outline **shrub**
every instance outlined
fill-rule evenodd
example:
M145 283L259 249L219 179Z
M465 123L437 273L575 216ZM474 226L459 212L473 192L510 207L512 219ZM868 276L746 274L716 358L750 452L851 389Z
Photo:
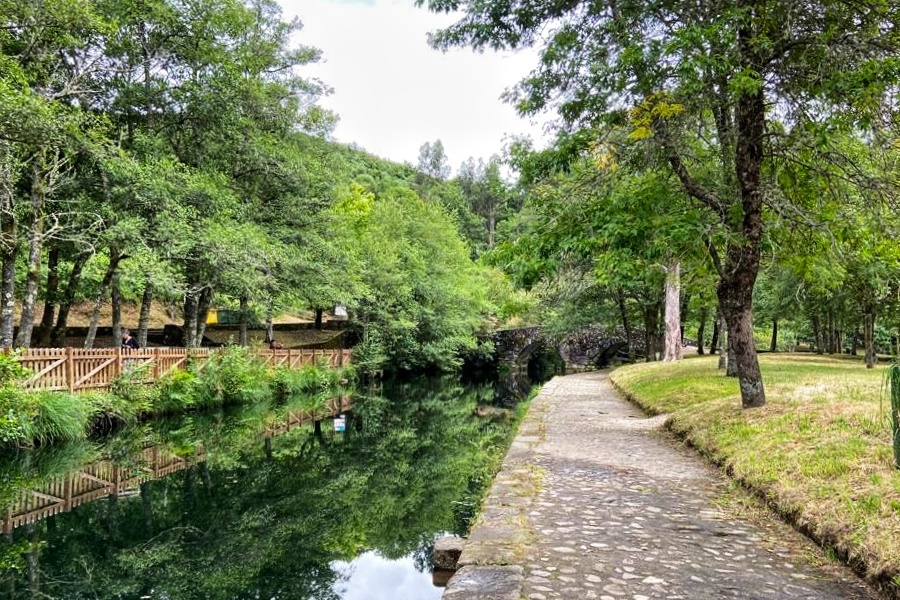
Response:
M52 442L84 439L93 412L90 401L83 396L56 391L23 392L22 399L26 413L32 415L30 423L30 439L41 444Z
M111 433L123 426L135 423L144 415L150 412L153 404L142 397L136 398L130 394L124 397L112 392L88 392L80 394L88 403L91 408L91 416L88 430L95 435L105 435ZM145 384L143 387L153 387Z
M156 385L157 393L152 405L152 413L157 414L169 414L189 410L198 404L198 399L201 393L197 377L192 372L175 370L161 378Z
M0 442L6 445L29 445L33 443L31 423L31 415L26 411L21 398L23 392L11 386L0 386Z
M121 375L110 383L110 392L114 397L122 400L130 406L117 402L114 407L112 402L107 403L115 412L123 414L141 415L150 411L154 405L159 392L157 385L148 384L148 371L153 368L149 362L124 369Z
M355 376L355 370L351 367L336 369L325 366L306 365L299 369L291 369L279 367L274 370L273 381L273 391L278 399L282 400L298 394L315 392L336 389L343 381L352 380Z
M14 385L28 378L32 373L20 363L17 359L19 352L4 352L0 353L0 386Z
M213 353L207 361L197 368L196 376L200 385L201 392L198 397L198 403L205 406L220 405L225 403L257 401L269 396L269 379L266 367L258 357L251 353L250 349L238 346L228 346Z

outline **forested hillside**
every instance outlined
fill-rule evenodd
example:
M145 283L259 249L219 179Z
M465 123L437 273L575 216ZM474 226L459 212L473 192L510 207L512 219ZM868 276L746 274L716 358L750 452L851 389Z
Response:
M476 333L492 319L511 290L501 275L471 261L490 241L461 184L327 140L337 117L316 104L329 91L325 83L304 76L304 66L319 59L318 50L295 43L303 39L300 22L285 22L275 1L207 0L186 4L166 0L50 2L0 0L0 251L2 255L0 347L54 346L63 340L71 307L88 302L95 307L86 346L92 346L102 305L112 304L113 339L125 325L134 328L143 346L152 303L177 306L183 317L186 347L199 345L210 306L229 308L261 322L285 312L347 306L364 339L359 357L401 368L453 365L461 349L474 347ZM122 323L120 308L125 301L140 305L140 323ZM482 176L475 162L467 176L470 197Z

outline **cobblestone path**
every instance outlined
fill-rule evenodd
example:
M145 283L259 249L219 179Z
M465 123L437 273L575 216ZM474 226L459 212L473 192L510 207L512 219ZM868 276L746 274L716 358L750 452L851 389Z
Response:
M665 417L646 418L612 389L604 372L558 377L546 385L533 404L493 486L483 512L460 559L461 570L452 580L443 597L448 600L650 599L657 598L696 600L730 598L763 599L869 599L879 597L847 570L823 560L809 541L771 517L745 519L723 498L735 496L726 490L727 480L660 429Z

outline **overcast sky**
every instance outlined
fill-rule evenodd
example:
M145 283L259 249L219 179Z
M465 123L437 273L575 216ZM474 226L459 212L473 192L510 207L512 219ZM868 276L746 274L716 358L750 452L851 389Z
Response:
M478 54L468 49L456 49L443 53L428 47L426 34L453 22L452 16L434 14L413 6L413 0L280 0L287 20L297 15L304 24L299 41L323 50L323 59L319 64L303 68L304 74L321 79L335 91L321 103L339 114L340 121L334 133L338 141L357 144L372 153L399 162L417 163L419 148L426 142L442 141L453 172L469 157L485 158L501 152L506 134L530 134L541 145L542 124L518 117L512 107L500 100L500 95L530 71L536 63L535 52Z

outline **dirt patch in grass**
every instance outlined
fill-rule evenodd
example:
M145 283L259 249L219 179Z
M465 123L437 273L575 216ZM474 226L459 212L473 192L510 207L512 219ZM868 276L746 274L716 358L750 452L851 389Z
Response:
M715 357L676 362L632 365L615 370L610 377L616 386L649 412L669 414L668 427L764 500L793 525L846 561L868 580L879 585L894 597L900 597L900 471L894 469L884 369L866 370L862 362L811 355L769 354L759 357L767 392L767 405L761 409L741 410L738 383L717 370Z

